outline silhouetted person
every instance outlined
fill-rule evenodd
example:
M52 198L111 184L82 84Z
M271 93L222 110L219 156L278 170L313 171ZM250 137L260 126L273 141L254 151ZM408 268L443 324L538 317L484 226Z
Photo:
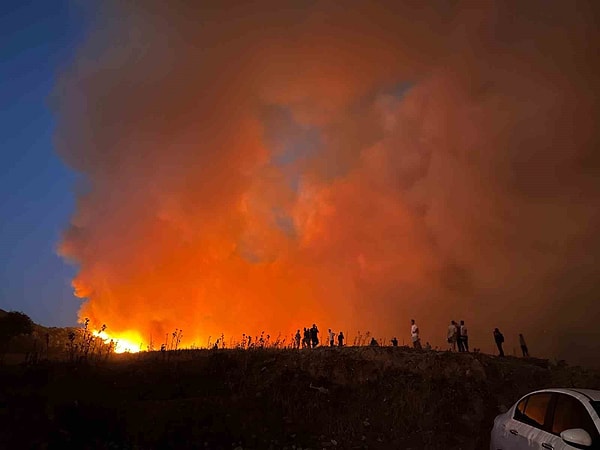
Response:
M504 355L503 347L502 346L504 342L504 337L502 333L500 332L498 328L495 328L493 333L495 342L497 346L499 352L499 356L503 357Z
M529 357L528 348L524 339L523 334L519 334L519 336L520 346L522 351L523 357Z
M344 336L342 331L341 330L337 337L338 341L338 346L341 347L344 345Z
M416 324L414 319L411 319L411 338L413 343L413 347L416 349L422 349L421 343L420 342L419 329L417 325Z
M304 328L304 331L303 348L309 348L310 346L310 331L306 328Z
M468 332L467 328L464 323L464 320L462 320L461 319L459 328L460 330L460 340L462 341L462 345L463 351L468 352L469 352L468 337Z
M457 333L457 328L456 324L454 320L453 319L448 327L447 340L448 344L449 342L450 350L452 351L456 351Z
M328 335L329 339L330 347L334 347L335 339L335 333L330 329L328 329Z
M375 338L373 337L372 337L369 345L374 347L375 346L379 346L379 344Z
M459 353L460 352L464 352L463 342L462 340L461 333L461 329L458 321L456 321L455 323L454 321L456 328L456 341Z
M318 346L319 342L318 335L319 331L315 323L310 330L310 335L313 349L314 348L316 348Z
M296 334L295 335L294 346L295 346L294 348L298 349L300 348L301 338L300 330L298 329Z
M391 341L393 347L397 347L398 345L398 341L396 337L394 337Z

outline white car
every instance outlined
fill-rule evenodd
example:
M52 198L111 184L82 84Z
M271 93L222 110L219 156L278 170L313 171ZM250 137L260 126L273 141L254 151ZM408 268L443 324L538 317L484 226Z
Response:
M490 450L521 450L544 449L551 450L584 449L600 449L600 391L584 389L566 389L558 388L535 391L523 397L505 413L496 417L491 434Z

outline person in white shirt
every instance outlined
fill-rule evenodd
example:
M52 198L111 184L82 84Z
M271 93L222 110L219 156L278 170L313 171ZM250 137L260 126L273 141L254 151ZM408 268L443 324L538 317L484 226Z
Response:
M456 323L453 319L448 327L447 342L449 343L451 352L452 351L456 351L457 337L457 328Z
M418 326L416 324L414 319L411 319L411 338L413 343L413 347L417 349L422 349L421 342L420 344L419 330Z
M334 347L335 335L335 333L330 329L328 329L328 334L330 345L330 347Z

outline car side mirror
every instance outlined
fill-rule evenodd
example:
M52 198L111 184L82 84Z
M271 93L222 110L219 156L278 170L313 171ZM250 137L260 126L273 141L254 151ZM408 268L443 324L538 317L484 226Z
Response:
M592 444L592 440L588 432L584 430L579 428L570 429L563 431L560 435L561 439L568 444L586 447L590 447Z

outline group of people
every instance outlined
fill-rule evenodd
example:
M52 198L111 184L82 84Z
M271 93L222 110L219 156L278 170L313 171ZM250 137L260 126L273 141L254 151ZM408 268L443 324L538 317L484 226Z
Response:
M468 331L463 319L459 322L452 320L448 328L447 341L450 346L450 351L456 351L458 347L458 352L469 352Z
M320 342L318 337L319 333L318 327L314 323L311 328L303 328L303 335L298 328L295 335L293 344L295 349L306 348L316 348ZM336 334L330 329L328 329L328 340L329 346L333 347L335 346ZM345 337L341 330L337 336L338 346L343 346Z
M502 357L505 356L503 348L504 339L503 335L498 328L495 328L493 332L494 339L500 356ZM523 334L519 334L519 342L521 349L523 357L529 357L528 347L524 338Z
M450 351L469 352L469 337L468 330L463 319L459 321L452 320L448 326L447 339ZM314 323L311 328L304 328L302 335L299 328L295 334L293 344L295 349L306 348L316 348L319 344L319 329ZM420 330L414 319L411 320L410 334L413 348L418 349L423 349L420 336ZM336 346L336 339L339 347L344 346L345 337L342 331L337 334L330 329L328 329L327 337L329 346L332 347ZM504 356L503 344L504 342L504 336L497 327L493 332L494 339L500 356ZM522 334L519 334L519 342L524 357L529 357L528 347ZM380 346L376 339L372 337L369 346ZM392 346L398 347L398 340L395 336L391 341ZM431 350L431 346L428 341L425 346L425 350Z
M412 343L414 348L419 349L423 349L420 339L419 333L419 329L414 319L411 319L411 327L410 331ZM397 347L399 343L397 337L393 337L390 341L393 347ZM379 346L378 341L372 336L369 346ZM431 350L431 346L428 341L425 346L425 350Z
M464 320L456 321L452 320L448 327L447 340L450 351L469 352L469 337L468 330L465 324ZM418 349L422 349L420 338L420 331L414 319L412 318L410 332L411 338L414 348ZM494 339L500 356L505 356L503 348L504 336L497 327L493 332ZM524 338L523 334L519 334L519 342L523 357L529 357L528 348ZM392 346L397 346L397 340L395 337L392 341ZM428 342L425 349L432 349Z

